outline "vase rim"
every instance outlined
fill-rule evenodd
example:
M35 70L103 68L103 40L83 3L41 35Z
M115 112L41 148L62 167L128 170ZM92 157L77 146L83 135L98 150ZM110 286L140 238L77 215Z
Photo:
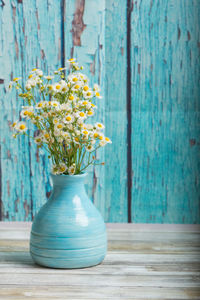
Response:
M81 178L85 177L89 174L86 172L82 173L73 175L59 174L57 175L50 172L50 175L54 177L61 177L65 178L63 177L70 178L75 178L73 177L79 178L77 177Z

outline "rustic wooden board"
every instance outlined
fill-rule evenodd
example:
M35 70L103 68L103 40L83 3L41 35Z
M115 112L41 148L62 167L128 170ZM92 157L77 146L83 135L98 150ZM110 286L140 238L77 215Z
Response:
M19 113L22 102L21 98L17 98L14 91L10 94L7 89L9 81L14 77L18 76L24 79L33 67L38 67L43 69L47 72L51 72L61 64L61 51L60 47L61 33L61 25L60 6L53 1L49 1L7 1L0 7L2 38L0 61L1 69L1 73L0 78L4 78L4 85L0 85L0 99L2 107L1 112L1 184L1 218L5 220L31 220L41 205L46 201L50 187L48 174L49 166L46 154L38 153L35 145L25 136L15 140L12 139L12 134L8 127L9 123L19 118Z
M200 92L199 85L200 71L199 67L200 11L200 2L196 0L192 1L172 0L146 1L133 1L131 17L131 49L132 83L131 87L132 101L132 169L133 175L132 198L132 221L146 223L200 223L200 210L199 201L200 187L198 183L199 162L199 138L200 134L199 125L199 96Z
M29 253L29 239L31 223L0 223L0 299L4 300L19 299L73 299L135 299L139 300L154 299L171 299L175 300L180 299L187 299L191 300L200 298L200 254L199 250L200 246L200 235L199 226L154 225L140 224L122 224L121 228L116 224L107 224L109 241L108 239L109 251L103 263L95 267L82 269L73 269L69 270L59 269L52 269L39 266L33 263ZM176 242L175 237L179 237Z
M5 0L0 2L0 84L1 122L0 175L1 179L0 192L0 219L8 221L15 221L31 220L50 194L51 188L49 180L49 165L46 153L38 153L35 145L26 137L13 141L8 124L19 117L20 102L15 93L7 93L8 82L18 74L24 79L30 69L36 66L41 67L50 72L59 66L64 66L68 57L74 56L85 66L85 70L92 83L96 82L101 84L104 98L100 102L99 109L95 117L106 124L106 133L113 141L112 146L108 146L97 155L100 160L107 164L90 169L86 184L89 195L101 212L105 220L110 222L167 223L200 223L199 188L199 88L199 80L200 2L196 0L184 1L180 0L132 1L96 0L63 0L55 1L51 0L37 1Z

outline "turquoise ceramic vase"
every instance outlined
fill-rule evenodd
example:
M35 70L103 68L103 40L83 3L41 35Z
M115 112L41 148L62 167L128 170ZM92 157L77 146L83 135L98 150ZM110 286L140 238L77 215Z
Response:
M32 226L30 241L30 253L35 263L52 268L82 268L96 265L102 262L106 254L107 246L106 230L104 222L100 214L88 197L85 190L84 181L86 174L72 176L68 175L51 175L53 183L53 190L50 198L42 207L34 219Z

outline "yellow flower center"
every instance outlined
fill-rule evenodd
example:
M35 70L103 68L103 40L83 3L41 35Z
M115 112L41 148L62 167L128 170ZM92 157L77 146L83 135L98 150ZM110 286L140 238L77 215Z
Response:
M49 138L49 134L47 133L43 135L45 136L44 137L47 139Z
M51 86L50 84L48 87L49 90L52 90L53 88L52 84Z
M19 78L14 78L13 81L15 82L19 80Z
M15 121L12 125L12 127L15 127L17 123Z
M79 140L79 138L77 137L75 137L75 141L78 142Z
M69 116L67 116L66 119L67 121L71 121L71 117Z
M88 131L84 130L83 133L85 135L89 134L88 133Z
M53 106L57 107L59 105L57 103L53 103Z
M89 103L87 101L82 101L84 102L81 104L86 105Z
M86 91L88 91L89 87L88 86L84 86L83 90Z
M64 86L62 89L63 92L66 92L67 90L66 86L65 88Z
M94 135L94 138L97 138L99 136L98 133L94 133L93 137Z
M71 94L69 97L69 100L73 100L74 98L73 94L72 96Z
M38 69L34 68L33 67L32 71L36 71Z
M79 85L75 85L75 89L79 89L81 87Z
M79 79L75 77L71 80L73 80L73 82L77 82L78 80Z
M92 111L88 111L88 115L93 115L93 112Z
M105 140L108 142L111 140L107 137L105 137Z
M60 85L56 85L56 89L59 90L61 86Z
M60 171L63 172L65 171L65 167L63 165L61 168L60 166Z
M91 92L89 92L88 91L87 96L91 96Z
M38 107L42 107L42 103L40 103L39 102Z
M23 124L21 124L19 128L21 129L19 130L23 130L27 127Z
M59 129L61 129L63 127L60 123L57 127Z
M33 74L30 74L28 77L29 79L33 77Z
M103 140L103 137L101 136L98 137L100 138L98 139Z
M80 112L79 115L80 117L84 117L85 116L84 112Z
M98 92L96 92L96 96L99 97L100 95L100 93Z
M24 115L28 115L29 112L28 111L24 111Z
M58 71L62 71L64 69L62 67L58 69Z

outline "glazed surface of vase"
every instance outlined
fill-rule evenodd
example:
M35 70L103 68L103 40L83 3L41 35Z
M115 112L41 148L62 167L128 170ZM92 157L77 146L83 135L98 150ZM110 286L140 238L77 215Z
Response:
M30 252L33 259L37 264L54 268L80 268L87 267L99 264L105 257L107 249L107 241L105 224L100 214L86 194L84 184L85 174L71 176L67 175L51 175L53 183L53 190L50 199L44 204L35 217L32 226L30 240Z

